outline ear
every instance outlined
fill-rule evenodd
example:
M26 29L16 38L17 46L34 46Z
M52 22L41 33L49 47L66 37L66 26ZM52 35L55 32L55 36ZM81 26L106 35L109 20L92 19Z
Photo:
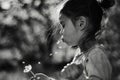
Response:
M84 30L86 28L88 21L87 17L81 16L77 19L77 20L75 24L78 29L80 30Z

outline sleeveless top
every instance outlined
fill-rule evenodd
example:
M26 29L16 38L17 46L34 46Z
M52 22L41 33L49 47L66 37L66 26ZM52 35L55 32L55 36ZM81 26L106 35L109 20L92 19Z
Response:
M73 63L78 64L76 65L82 64L84 68L83 74L81 75L80 76L77 80L109 80L111 79L111 75L112 69L109 61L106 55L105 54L105 49L104 51L103 46L97 45L95 45L95 46L88 50L88 52L84 53L80 52L80 49L77 49L76 54L72 62Z

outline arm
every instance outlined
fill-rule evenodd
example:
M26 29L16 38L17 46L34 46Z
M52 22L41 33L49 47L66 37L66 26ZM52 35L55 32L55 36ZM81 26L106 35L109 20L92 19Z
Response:
M74 80L80 76L83 72L83 66L82 65L70 64L71 65L67 65L62 72L57 73L56 75L56 79L59 80Z
M104 51L101 50L101 49L97 49L93 51L92 50L89 56L89 60L87 64L86 63L86 68L88 72L90 79L91 80L109 80L111 76L111 66L107 57L104 52Z
M107 60L107 56L105 55L104 51L103 51L100 49L96 49L94 50L89 53L88 60L86 63L86 70L88 74L89 78L87 79L85 75L83 73L82 76L81 76L76 80L110 80L111 74L111 66L108 59Z

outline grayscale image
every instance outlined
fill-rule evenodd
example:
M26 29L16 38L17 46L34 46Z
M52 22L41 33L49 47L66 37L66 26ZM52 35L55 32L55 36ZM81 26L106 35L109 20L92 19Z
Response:
M120 0L0 0L0 80L120 80Z

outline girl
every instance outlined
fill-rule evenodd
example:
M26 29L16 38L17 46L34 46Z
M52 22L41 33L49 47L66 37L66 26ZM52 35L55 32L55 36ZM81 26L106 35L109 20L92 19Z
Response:
M110 63L105 54L107 54L106 53L103 48L103 46L100 46L95 38L96 37L96 33L100 30L102 17L103 15L103 8L106 9L107 9L112 6L111 1L107 0L103 0L103 3L100 4L96 1L98 0L69 0L64 6L60 13L60 22L63 28L63 34L62 32L63 37L63 41L67 43L69 45L73 47L79 46L81 50L82 53L77 55L74 59L72 63L66 66L65 67L62 71L63 72L59 73L57 79L59 79L64 80L62 79L73 80L110 80L111 78L111 73L112 71Z

